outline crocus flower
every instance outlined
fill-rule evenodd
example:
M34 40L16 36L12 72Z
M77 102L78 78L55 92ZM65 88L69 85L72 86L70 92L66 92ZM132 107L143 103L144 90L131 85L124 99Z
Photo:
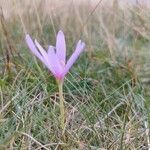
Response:
M56 47L51 46L51 45L49 46L47 51L39 44L37 40L33 41L29 35L27 33L26 38L26 42L28 46L34 55L41 60L44 65L50 70L57 80L63 80L65 76L68 72L69 70L75 62L81 53L84 49L85 48L85 44L80 40L78 42L76 46L75 50L67 62L66 61L66 46L64 33L61 31L59 31L57 35L56 42Z

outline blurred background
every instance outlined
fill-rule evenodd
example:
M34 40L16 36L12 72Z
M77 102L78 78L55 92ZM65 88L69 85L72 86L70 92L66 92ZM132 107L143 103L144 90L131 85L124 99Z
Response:
M89 147L94 150L99 148L114 149L147 149L150 144L149 133L150 109L150 0L52 0L0 0L0 97L1 99L0 104L1 108L0 115L0 120L3 124L0 128L0 145L4 148L9 149L20 146L26 149L38 149L40 144L47 145L49 141L53 141L52 148L56 148L55 146L59 139L55 131L59 131L58 127L54 127L58 124L57 116L58 110L49 106L50 101L53 107L55 100L57 103L57 88L54 81L49 79L49 74L44 70L42 65L32 57L25 42L25 34L29 34L38 40L46 50L49 44L55 45L55 38L58 31L61 30L65 33L66 37L68 57L73 51L75 45L80 38L86 43L86 52L72 70L71 75L68 75L65 83L65 87L64 91L67 103L68 112L68 118L74 118L69 120L68 134L70 145L79 149L88 149ZM51 129L47 128L51 125Z
M78 1L72 0L67 1L65 0L54 0L56 1L48 0L40 0L32 1L28 0L24 1L14 0L0 0L1 24L0 23L1 49L1 56L3 55L5 59L2 63L10 61L13 65L12 56L23 51L21 45L24 45L24 37L26 33L30 33L34 38L41 39L45 46L50 42L54 43L53 38L59 30L63 30L66 34L66 38L70 46L75 43L77 39L81 38L86 40L87 46L87 50L91 58L91 56L93 51L99 50L100 51L102 50L107 51L113 61L115 61L122 55L124 58L131 66L134 65L136 71L141 77L141 81L146 84L150 82L149 75L149 62L150 54L149 49L150 23L149 19L150 17L149 13L150 9L150 0L79 0Z

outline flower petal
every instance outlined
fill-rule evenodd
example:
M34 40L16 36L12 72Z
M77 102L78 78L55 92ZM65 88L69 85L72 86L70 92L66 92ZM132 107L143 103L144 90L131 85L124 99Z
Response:
M43 56L46 67L54 74L55 74L55 70L54 70L53 66L50 61L49 58L48 54L38 42L39 41L35 40L35 43L41 54Z
M57 35L56 44L56 55L57 55L59 60L63 67L65 65L66 61L66 46L64 33L61 31L59 31Z
M60 78L61 78L63 71L63 69L56 54L53 46L49 46L48 51L48 55L49 61L55 73L54 76L59 79Z
M34 55L37 57L44 63L44 60L42 56L38 51L36 48L36 47L30 36L27 34L25 40L26 38L26 42L28 46Z
M35 44L43 57L47 62L48 60L48 54L47 53L39 43L36 39L35 42Z
M44 57L48 54L46 52L36 39L35 40L35 44L39 50L40 52L43 56Z
M77 44L76 48L74 52L70 58L69 59L65 67L65 69L63 74L65 77L66 74L75 62L81 53L84 49L85 47L85 43L81 42L81 39Z

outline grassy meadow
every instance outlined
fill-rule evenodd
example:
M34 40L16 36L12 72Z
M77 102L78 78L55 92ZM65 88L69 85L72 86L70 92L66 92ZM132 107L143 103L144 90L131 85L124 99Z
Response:
M139 4L132 6L119 7L117 0L114 0L112 4L104 4L102 0L93 3L89 0L85 1L62 0L53 2L52 0L23 1L15 0L10 1L0 0L0 150L79 150L146 150L150 149L150 60L150 9L143 5ZM28 32L34 39L36 38L46 50L49 44L55 45L55 40L56 34L60 29L65 33L67 46L67 58L71 55L78 40L81 39L86 43L86 48L65 78L64 89L66 116L65 137L61 137L61 132L59 117L60 112L59 107L59 101L58 88L55 79L52 75L39 60L32 55L25 42L25 36Z

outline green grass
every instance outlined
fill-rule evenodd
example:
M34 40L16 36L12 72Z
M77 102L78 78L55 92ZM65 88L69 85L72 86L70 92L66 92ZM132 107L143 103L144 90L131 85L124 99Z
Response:
M24 15L29 16L28 20L25 16L21 16L23 23L22 25L16 15L16 21L1 19L4 25L0 31L1 42L0 43L0 131L0 149L53 149L62 149L80 150L85 149L89 150L108 149L148 149L149 139L150 109L150 102L149 83L141 82L147 73L142 70L144 65L149 63L149 30L145 26L150 25L148 13L148 11L137 7L128 10L128 18L122 19L123 11L118 8L115 12L109 12L106 7L102 10L98 8L89 18L83 30L82 25L87 17L87 6L83 5L81 13L77 6L65 16L66 10L61 10L62 14L56 13L56 16L52 16L52 20L48 19L45 23L41 22L49 17L45 15L45 19L41 14L31 13L26 10ZM66 77L64 84L64 92L66 112L66 124L65 141L61 136L61 131L59 119L59 103L58 88L54 78L51 74L29 51L24 41L23 24L28 32L41 41L45 47L50 43L55 43L55 33L59 28L63 28L66 35L68 52L69 57L77 40L81 38L86 41L87 51L83 53L77 62ZM42 28L40 29L36 16L40 18ZM141 31L143 24L145 25L143 30ZM132 16L134 20L130 20ZM63 24L63 20L67 21ZM7 34L3 31L6 30Z

